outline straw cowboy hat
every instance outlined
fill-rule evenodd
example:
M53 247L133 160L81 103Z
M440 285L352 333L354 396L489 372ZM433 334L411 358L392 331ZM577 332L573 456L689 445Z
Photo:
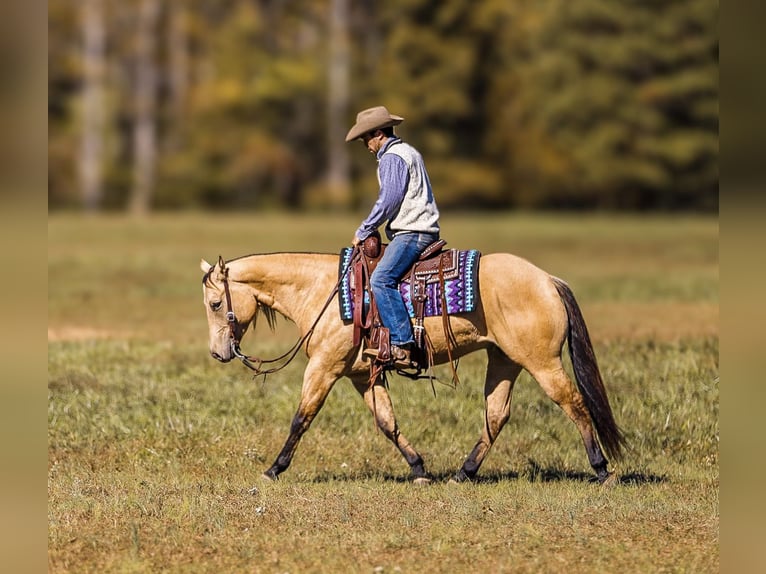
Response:
M345 139L346 143L354 140L371 131L397 125L401 123L405 118L390 114L386 107L382 106L378 106L361 111L357 114L356 123L349 131Z

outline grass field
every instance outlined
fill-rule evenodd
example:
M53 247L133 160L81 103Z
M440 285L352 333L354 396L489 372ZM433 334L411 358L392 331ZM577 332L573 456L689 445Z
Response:
M349 242L358 217L260 214L158 216L139 221L113 216L88 218L65 214L49 216L48 376L48 559L50 572L629 572L718 572L719 564L718 220L699 217L551 216L500 214L478 217L444 214L442 235L455 247L514 252L569 282L583 307L618 423L623 427L632 447L616 469L620 482L610 489L590 483L591 471L576 429L526 373L517 382L511 417L473 484L446 484L480 435L484 358L480 353L460 361L461 387L436 386L394 377L390 388L402 430L421 453L436 481L427 488L408 484L408 465L374 426L371 415L348 383L340 380L280 481L264 484L258 477L272 462L285 440L300 390L303 357L262 383L239 364L220 365L207 355L207 328L201 298L199 260L275 251L337 251ZM243 340L246 353L278 355L294 342L295 329L281 320L275 334L260 329Z

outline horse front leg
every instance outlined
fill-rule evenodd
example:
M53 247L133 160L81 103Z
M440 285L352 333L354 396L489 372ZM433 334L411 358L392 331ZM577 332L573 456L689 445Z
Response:
M431 479L426 471L422 457L412 446L406 438L400 433L389 394L379 377L372 386L369 382L368 377L352 379L354 386L363 398L375 418L377 426L390 441L394 444L410 466L413 482L417 484L425 484L430 483Z
M325 368L319 361L310 362L305 372L299 405L292 421L288 437L274 464L262 475L265 479L274 480L289 467L300 440L307 430L323 405L338 376Z

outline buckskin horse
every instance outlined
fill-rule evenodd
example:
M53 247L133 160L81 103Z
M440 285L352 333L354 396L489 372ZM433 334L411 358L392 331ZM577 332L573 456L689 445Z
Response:
M574 423L582 438L589 462L600 484L614 482L615 476L609 471L602 447L611 458L620 460L625 440L614 418L582 313L568 284L525 260L507 253L482 255L478 271L479 297L473 312L449 316L450 331L446 336L440 317L426 317L424 325L433 346L435 365L485 348L488 360L484 386L485 403L484 426L480 437L452 480L461 482L473 479L509 417L513 384L524 368ZM307 431L337 380L347 376L372 413L379 428L408 461L414 483L430 482L423 459L399 429L385 382L379 378L370 382L370 365L362 356L361 345L352 343L352 325L344 324L336 308L328 308L338 285L339 255L317 253L276 253L250 255L211 265L202 259L204 303L209 327L209 351L213 357L224 364L236 357L247 361L239 350L239 341L260 312L273 327L276 312L295 323L301 335L292 352L304 351L308 357L299 402L286 442L272 466L262 476L273 481L289 467L301 437ZM568 341L576 386L564 370L562 356L564 341Z

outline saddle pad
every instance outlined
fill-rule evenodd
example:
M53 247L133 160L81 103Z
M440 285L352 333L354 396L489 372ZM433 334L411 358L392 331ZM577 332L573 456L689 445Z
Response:
M458 273L452 278L445 278L447 310L448 314L471 312L475 309L478 292L478 266L481 253L477 250L460 250L458 254ZM344 275L339 290L339 303L341 319L345 322L353 321L353 291L351 278L352 272ZM441 283L437 282L426 284L425 316L442 316ZM398 286L410 316L414 318L414 310L410 295L410 284L403 280ZM343 274L350 263L353 248L347 247L342 249L340 253L339 274ZM369 303L367 293L365 293L365 304Z

